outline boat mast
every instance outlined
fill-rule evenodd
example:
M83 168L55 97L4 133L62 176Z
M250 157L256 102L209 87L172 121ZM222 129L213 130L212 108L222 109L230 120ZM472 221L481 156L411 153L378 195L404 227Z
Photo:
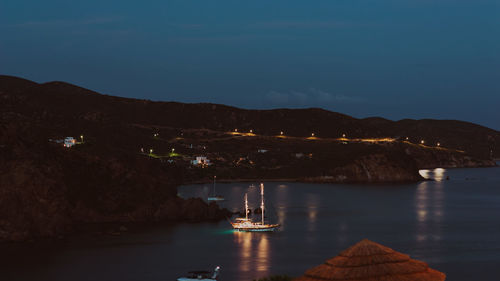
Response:
M216 180L216 176L214 174L213 181L213 196L215 197L216 196L215 185Z
M248 220L248 204L247 193L245 193L245 219Z
M262 221L262 225L264 225L264 186L262 182L261 185L261 205Z

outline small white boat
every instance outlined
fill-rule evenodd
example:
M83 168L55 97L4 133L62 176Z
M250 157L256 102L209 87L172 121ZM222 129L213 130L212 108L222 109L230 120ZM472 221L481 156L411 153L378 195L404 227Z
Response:
M213 185L213 195L211 196L209 195L207 199L207 201L225 201L225 199L224 197L220 195L216 195L215 186L216 176L214 176Z
M179 281L210 281L217 280L218 275L221 268L220 266L217 266L213 272L207 271L192 271L187 273L189 274L185 277L181 277L176 280Z
M211 196L206 199L209 201L225 201L225 198L221 196Z
M261 182L260 189L261 187L261 222L255 222L251 220L253 219L248 218L249 209L248 208L248 196L249 195L245 194L245 218L236 218L234 222L231 222L232 227L238 231L251 232L269 232L277 230L280 226L280 224L271 224L265 223L265 219L264 212L265 214L264 193L264 186Z

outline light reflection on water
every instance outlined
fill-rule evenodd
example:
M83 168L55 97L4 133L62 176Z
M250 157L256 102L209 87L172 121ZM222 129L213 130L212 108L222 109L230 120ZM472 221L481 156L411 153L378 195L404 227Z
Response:
M271 204L271 209L274 209L273 206L276 208L278 222L281 226L281 230L284 231L286 228L286 208L289 202L289 197L288 186L285 184L281 184L275 189L276 191L276 199L277 197L276 203Z
M265 275L269 274L270 261L269 250L269 244L267 236L267 234L264 234L259 236L258 249L257 247L258 253L257 265L256 267L257 271L261 272Z
M307 207L308 225L308 231L312 232L316 231L316 223L318 212L318 208L320 205L319 195L317 194L312 193L308 193L305 200L305 203Z
M150 228L139 227L119 236L94 235L70 239L45 246L35 243L27 245L0 245L0 279L22 281L73 281L100 280L143 281L174 280L189 270L210 269L217 265L223 266L219 281L247 281L275 274L301 275L305 270L321 263L363 238L370 239L429 263L431 267L448 274L447 280L462 281L468 280L497 281L499 275L498 262L500 258L500 168L482 169L435 169L420 172L429 177L435 177L436 181L396 185L361 185L290 183L266 182L267 220L284 224L278 233L254 233L234 232L227 221L204 223L183 223ZM217 192L228 200L219 203L228 209L242 211L245 191L249 193L250 206L254 209L260 202L258 188L250 188L248 183L217 183ZM178 189L181 197L206 196L211 184L183 186Z
M246 273L256 271L263 276L269 275L270 263L270 248L267 233L257 233L233 231L234 239L238 249L239 256L238 263L240 272Z
M337 241L339 245L345 245L348 240L348 225L344 222L343 222L339 224L338 230Z
M427 179L433 180L433 182L425 181L418 184L417 187L415 197L415 210L417 222L416 241L424 246L426 241L431 240L436 241L440 241L442 238L440 225L442 222L444 214L444 186L443 182L446 178L447 171L442 168L419 170L421 176Z
M415 235L417 244L419 244L419 248L424 248L431 247L432 243L438 243L443 239L442 234L443 228L442 224L444 216L445 198L443 179L445 174L445 170L439 168L430 172L428 171L422 173L437 181L432 182L426 181L419 183L415 192L415 210L417 227ZM434 261L439 261L439 258L435 258Z

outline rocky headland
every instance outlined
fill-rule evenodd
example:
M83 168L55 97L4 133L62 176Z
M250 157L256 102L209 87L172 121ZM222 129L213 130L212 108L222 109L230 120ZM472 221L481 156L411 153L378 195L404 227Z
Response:
M470 123L451 120L410 120L392 121L379 118L358 119L345 115L320 109L247 110L216 104L188 104L130 99L103 95L63 82L38 83L10 76L0 76L0 241L22 241L31 239L57 237L70 233L80 224L217 220L229 215L227 211L198 199L183 199L178 197L176 187L182 184L211 181L215 174L218 180L241 180L286 179L302 181L351 183L412 182L422 180L418 169L441 167L479 167L496 165L492 158L499 158L500 132ZM64 148L61 142L66 137L74 137L76 145ZM210 163L192 165L196 156L204 156Z

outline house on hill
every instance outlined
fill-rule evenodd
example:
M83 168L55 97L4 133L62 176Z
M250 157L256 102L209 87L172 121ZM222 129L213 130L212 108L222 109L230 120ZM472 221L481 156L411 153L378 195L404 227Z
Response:
M195 166L202 166L202 167L211 165L212 164L211 162L207 157L203 156L198 156L193 160L191 160L191 164Z
M76 145L76 139L75 139L72 137L66 137L64 140L64 147L68 147L68 148L73 146Z

